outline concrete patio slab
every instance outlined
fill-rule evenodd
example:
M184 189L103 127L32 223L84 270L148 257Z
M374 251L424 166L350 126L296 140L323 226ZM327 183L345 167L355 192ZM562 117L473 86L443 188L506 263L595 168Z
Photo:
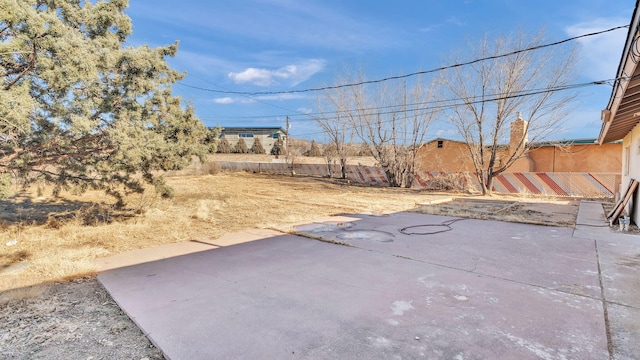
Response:
M600 300L476 274L467 270L428 264L372 251L325 243L290 235L284 235L261 241L193 254L106 272L99 278L118 302L170 359L204 359L309 358L330 359L447 358L558 358L572 355L584 359L607 358L607 342Z
M325 241L294 235L264 233L263 239L107 270L98 277L124 311L132 318L169 359L418 359L633 359L640 350L635 339L639 338L640 308L633 298L638 286L627 279L634 276L633 269L622 263L640 252L640 244L631 240L626 243L573 237L573 229L476 220L464 220L428 215L400 213L387 216L351 215L296 227L300 232Z
M483 220L453 218L413 213L400 213L382 217L359 215L360 220L347 223L316 223L297 227L298 233L309 236L346 244L360 248L441 266L445 266L525 284L596 298L600 298L600 291L594 241L572 238L573 229Z
M96 268L98 272L150 262L212 249L225 246L229 246L264 239L282 234L276 231L265 229L253 229L250 230L224 235L219 238L211 240L196 240L174 243L151 248L128 251L114 256L96 259Z
M128 251L117 255L103 258L98 258L95 263L96 268L98 272L130 266L142 263L151 262L173 257L213 249L212 245L208 244L204 244L199 242L186 241L151 248L141 249Z
M593 240L597 247L598 262L600 267L602 287L602 295L605 300L604 304L607 311L606 317L615 359L640 359L640 296L640 236L618 231L616 227L609 227L602 205L598 202L592 201L582 201L579 212L573 237Z

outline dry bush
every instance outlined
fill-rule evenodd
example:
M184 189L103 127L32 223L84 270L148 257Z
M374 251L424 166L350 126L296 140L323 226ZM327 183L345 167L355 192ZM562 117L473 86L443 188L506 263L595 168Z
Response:
M203 161L197 157L193 157L191 162L188 166L181 170L177 171L168 171L161 174L166 178L172 177L187 176L214 175L218 173L224 169L218 164L218 161L228 161L223 157L231 154L225 154L216 156L216 154L211 154Z
M204 174L211 175L215 175L221 172L222 171L222 167L215 161L206 161L202 166L202 173Z
M434 176L430 176L425 182L426 190L447 191L463 191L472 192L474 191L474 187L467 174L461 173L447 173Z
M128 219L141 212L141 210L131 208L125 209L121 209L112 204L98 203L93 203L75 210L52 213L49 214L44 225L45 228L54 229L59 229L67 224L78 226L95 226Z
M200 200L199 199L198 204L196 211L194 215L192 215L192 218L202 220L206 220L209 218L210 214L210 210L206 200Z

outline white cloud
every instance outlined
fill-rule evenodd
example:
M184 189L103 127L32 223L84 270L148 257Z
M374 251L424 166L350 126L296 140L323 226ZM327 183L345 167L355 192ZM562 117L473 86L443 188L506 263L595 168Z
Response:
M460 27L466 26L468 24L461 19L455 16L453 16L446 19L446 22L454 25Z
M254 99L264 101L282 101L299 99L303 99L307 98L307 96L302 94L294 94L289 93L285 94L279 94L267 95L257 96L253 97Z
M248 68L243 71L238 73L230 72L227 76L236 83L252 83L256 85L263 86L268 86L274 83L273 77L275 76L275 72L265 69L252 68Z
M229 97L222 97L224 98L219 98L213 99L213 102L217 104L231 104L235 102L235 101L233 98Z
M284 82L290 86L295 86L307 80L315 74L323 70L326 65L326 61L322 59L311 59L298 64L288 65L275 70L259 68L248 68L240 72L229 72L228 77L236 83L250 83L259 86L270 86Z
M300 94L274 94L272 95L251 96L239 97L225 97L215 98L210 101L216 104L252 104L257 102L274 101L282 101L302 99L307 98L307 96ZM311 110L307 111L311 113Z
M627 33L627 29L624 28L595 36L592 36L579 39L578 42L582 47L581 55L582 61L582 68L585 75L593 80L602 80L614 78L620 59ZM575 36L605 30L619 25L628 23L628 19L620 18L598 18L593 20L572 25L565 29L566 33L570 36Z
M437 24L433 24L435 25L430 25L425 27L419 28L418 31L422 33L426 33L431 32L439 28L441 26Z

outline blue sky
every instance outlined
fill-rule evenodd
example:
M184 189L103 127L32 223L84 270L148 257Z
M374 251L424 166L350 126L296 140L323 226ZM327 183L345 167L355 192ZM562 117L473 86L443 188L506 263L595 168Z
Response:
M315 110L317 95L313 93L255 96L251 97L222 93L226 91L254 92L298 90L333 85L336 78L345 67L364 69L369 80L436 68L447 64L445 60L454 50L462 50L485 34L506 35L522 30L533 35L541 29L545 30L547 43L629 23L635 4L634 0L557 0L553 1L405 0L386 1L370 0L206 0L160 0L148 1L132 0L127 13L132 19L134 30L128 41L131 45L161 46L179 40L180 48L177 56L169 61L173 68L188 73L182 84L220 91L203 91L176 84L173 91L195 107L197 115L208 126L284 126L286 114L291 116L291 137L323 139L316 124L303 113ZM615 78L627 29L623 29L579 41L578 83ZM600 128L600 110L606 107L612 87L603 85L581 88L573 112L562 129L555 136L560 139L596 138ZM449 137L445 123L434 123L429 138Z

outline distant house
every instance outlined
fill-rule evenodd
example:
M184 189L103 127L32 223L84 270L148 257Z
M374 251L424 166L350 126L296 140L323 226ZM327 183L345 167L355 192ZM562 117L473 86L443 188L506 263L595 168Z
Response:
M245 142L248 148L252 148L255 139L260 139L260 141L267 154L269 154L275 143L279 138L285 141L285 131L279 127L224 127L219 138L225 138L233 149L241 137Z
M637 3L632 17L626 41L616 75L616 81L607 107L602 112L602 125L598 140L602 144L622 139L621 156L623 163L621 171L622 178L621 193L625 191L632 179L640 180L640 69L638 65L640 58L638 50L640 14ZM636 224L640 224L640 213L639 209L640 197L639 189L626 209Z
M505 172L610 172L618 173L621 168L621 156L620 151L622 146L621 142L613 142L598 146L597 139L578 139L530 143L531 148L511 166ZM474 172L475 170L466 144L460 141L438 138L423 145L418 154L418 164L420 169L424 171L457 172ZM510 156L509 146L517 146L522 134L512 134L511 145L504 144L498 152L497 166L501 166L501 157Z

